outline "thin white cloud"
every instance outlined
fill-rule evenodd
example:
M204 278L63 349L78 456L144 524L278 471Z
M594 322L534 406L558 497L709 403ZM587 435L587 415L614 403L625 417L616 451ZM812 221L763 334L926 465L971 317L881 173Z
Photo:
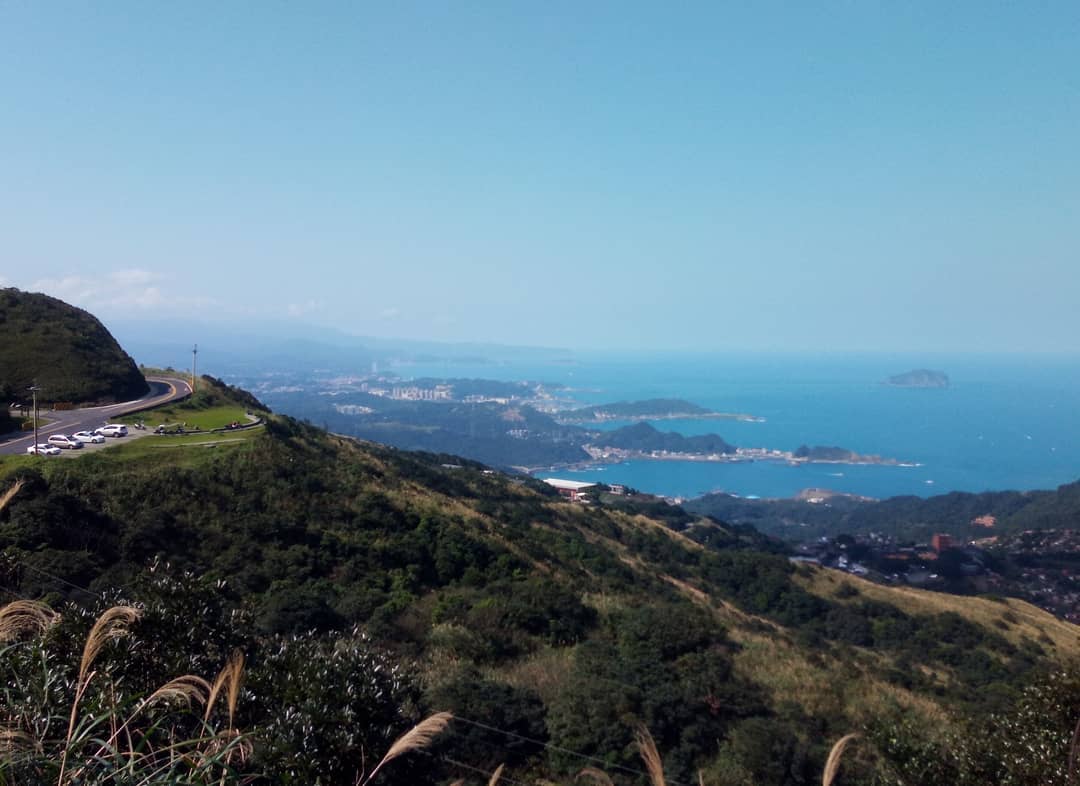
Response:
M109 278L116 284L130 286L144 286L161 279L161 275L140 269L117 270L109 274Z
M286 309L288 316L295 318L302 317L310 313L318 311L322 309L324 305L319 301L309 300L303 303L292 303L288 304Z
M386 320L391 320L397 318L401 313L399 309L395 307L384 308L380 313L380 318Z
M32 291L44 293L89 310L114 311L118 310L163 311L182 309L202 308L213 304L213 298L188 295L170 291L166 277L161 274L141 269L134 268L113 271L99 275L70 275L54 278L44 278L33 282L26 288Z

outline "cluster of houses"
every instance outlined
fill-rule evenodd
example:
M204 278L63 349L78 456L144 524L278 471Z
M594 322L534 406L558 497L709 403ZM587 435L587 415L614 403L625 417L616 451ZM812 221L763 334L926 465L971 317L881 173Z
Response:
M932 586L953 579L978 577L986 572L986 555L979 547L956 543L951 535L944 533L934 534L928 543L901 543L880 532L864 536L842 535L836 538L822 538L817 541L801 544L790 559L794 562L817 564L888 582L902 582L917 586Z

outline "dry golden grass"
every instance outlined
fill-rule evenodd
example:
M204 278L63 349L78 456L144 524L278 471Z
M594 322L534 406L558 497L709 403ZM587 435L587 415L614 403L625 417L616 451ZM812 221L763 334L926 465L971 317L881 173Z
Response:
M22 731L15 729L0 729L0 755L9 755L25 751L36 751L40 752L42 748L40 742L34 737Z
M163 685L148 697L145 702L146 706L161 702L180 702L190 707L192 703L204 705L207 701L212 689L210 683L200 677L193 675L186 675L171 680Z
M447 712L439 712L423 720L406 733L396 740L368 777L364 780L365 784L370 783L376 776L382 767L393 760L412 751L420 750L429 746L436 736L445 730L453 718L452 714Z
M654 740L651 734L645 726L639 725L635 731L635 745L648 773L652 786L666 786L662 762Z
M604 772L594 767L585 767L577 773L574 780L585 778L591 780L597 786L614 786L612 779Z
M863 598L894 604L909 613L928 615L952 611L960 614L969 620L1001 634L1015 644L1021 643L1025 637L1054 647L1059 655L1080 656L1080 628L1023 601L1011 598L1000 602L983 598L952 595L905 587L888 587L826 568L813 568L805 574L798 573L795 580L812 593L835 600L834 593L844 582L849 584L860 592L852 600ZM1016 620L1003 629L997 624L1007 612Z
M836 742L831 750L826 762L822 779L822 786L831 786L838 773L841 759L845 750L850 743L857 739L859 735L855 734L848 734Z
M932 700L886 682L873 675L871 668L877 657L871 654L862 655L862 666L856 656L855 667L830 659L812 660L797 647L775 636L733 627L729 634L742 648L734 655L734 670L737 675L762 685L776 695L780 695L802 707L808 714L819 717L843 718L855 724L870 720L881 706L895 705L936 728L942 729L952 726L952 719Z
M644 531L659 533L664 535L683 546L694 551L704 550L705 547L683 534L672 529L665 523L639 514L631 517L620 513L618 517Z
M80 703L94 674L92 667L99 654L108 642L128 634L131 626L141 617L141 611L131 606L115 606L102 613L91 628L84 646L80 662L79 674L69 720L69 725L61 762L59 783L63 784L70 744L74 733Z
M497 682L501 682L511 686L535 691L547 703L553 701L562 691L573 669L574 647L543 647L525 658L512 662L507 666L485 670L485 676Z
M141 616L141 611L131 606L117 606L106 610L94 623L84 645L77 684L77 695L82 693L92 676L91 667L105 645L109 642L127 635L131 627Z
M582 596L582 602L603 615L610 615L637 606L640 602L628 593L604 592L587 593Z
M6 605L0 609L0 645L28 634L35 635L45 632L60 617L48 607L38 602L23 600L17 600Z
M244 654L237 650L232 653L208 692L204 719L208 720L218 698L224 689L226 696L226 707L228 715L228 727L233 729L236 707L239 695L239 689L242 678L244 665Z
M19 493L25 482L21 479L15 482L2 494L0 494L0 512L14 499L14 497Z

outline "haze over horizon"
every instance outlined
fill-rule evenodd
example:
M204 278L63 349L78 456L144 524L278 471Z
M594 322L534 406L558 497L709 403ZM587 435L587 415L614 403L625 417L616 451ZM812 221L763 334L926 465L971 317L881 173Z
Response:
M826 3L813 8L689 6L674 10L638 4L475 5L441 9L418 4L360 5L326 2L300 8L254 4L0 4L0 147L6 188L0 191L0 285L44 292L89 309L109 323L183 319L324 327L356 335L578 349L726 351L1078 352L1080 271L1080 5L1064 1L1039 5Z

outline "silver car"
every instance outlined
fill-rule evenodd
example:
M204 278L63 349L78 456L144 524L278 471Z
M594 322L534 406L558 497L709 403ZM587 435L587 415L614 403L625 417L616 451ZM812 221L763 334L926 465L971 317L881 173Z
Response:
M122 437L127 436L128 430L126 426L122 424L107 424L95 430L94 434L104 437Z
M63 449L81 449L84 444L73 436L59 434L48 437L48 444Z

